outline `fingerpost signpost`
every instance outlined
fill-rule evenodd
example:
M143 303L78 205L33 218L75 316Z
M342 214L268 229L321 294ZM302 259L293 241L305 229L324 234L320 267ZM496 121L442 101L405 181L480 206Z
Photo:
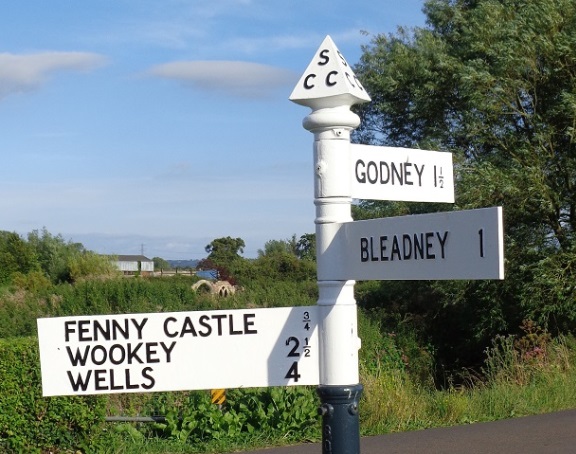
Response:
M316 385L321 402L319 411L322 416L322 453L327 454L357 454L360 448L359 407L362 387L359 382L357 310L354 294L354 280L478 279L504 279L502 211L500 207L352 222L351 205L354 198L454 203L454 186L451 153L350 144L350 134L360 123L359 117L350 110L353 105L370 101L370 97L331 38L327 36L291 94L289 100L312 109L303 121L304 128L314 134L314 201L316 208L317 279L319 296L317 306L140 314L122 314L43 318L37 320L43 396L100 394L211 389L216 402L223 402L225 388L306 385Z
M431 202L454 202L452 157L450 153L350 144L350 132L360 124L360 118L350 110L352 105L370 101L370 97L331 38L327 36L291 94L290 101L311 108L312 112L303 120L303 127L315 135L313 148L315 177L314 192L319 297L318 304L320 379L318 391L321 400L322 428L322 449L324 454L357 454L360 450L358 405L362 390L358 373L358 348L356 301L354 297L354 280L421 279L503 279L503 246L502 209L498 208L352 222L351 207L353 198Z
M318 384L318 352L316 307L296 307L154 313L150 314L122 314L44 318L38 320L43 396L173 391Z

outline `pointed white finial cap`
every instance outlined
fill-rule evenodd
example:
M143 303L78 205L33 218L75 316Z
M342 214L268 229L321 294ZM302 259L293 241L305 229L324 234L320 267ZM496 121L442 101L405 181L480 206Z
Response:
M370 101L370 97L329 35L324 40L293 91L289 99L296 103L310 107L314 110L322 108L328 108L342 106L347 106Z

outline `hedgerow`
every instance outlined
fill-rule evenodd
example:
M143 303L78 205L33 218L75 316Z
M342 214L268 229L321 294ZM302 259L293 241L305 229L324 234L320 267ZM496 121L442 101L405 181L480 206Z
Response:
M4 452L57 452L80 449L89 452L96 450L102 433L106 404L106 398L93 396L79 397L42 397L38 344L36 338L0 339L0 450Z

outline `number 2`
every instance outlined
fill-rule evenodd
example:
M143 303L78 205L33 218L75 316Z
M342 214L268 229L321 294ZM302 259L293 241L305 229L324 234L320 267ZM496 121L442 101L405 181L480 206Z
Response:
M298 357L301 355L297 352L298 346L299 348L300 343L298 339L294 337L290 337L286 340L286 344L288 347L291 343L295 344L290 351L287 356L288 357Z

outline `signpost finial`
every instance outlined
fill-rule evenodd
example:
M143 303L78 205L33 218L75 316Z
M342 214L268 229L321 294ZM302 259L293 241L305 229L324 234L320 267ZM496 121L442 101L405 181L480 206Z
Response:
M351 67L336 46L330 36L326 36L309 65L291 94L289 99L298 104L310 107L314 110L328 108L352 105L371 101L370 97L354 73Z

